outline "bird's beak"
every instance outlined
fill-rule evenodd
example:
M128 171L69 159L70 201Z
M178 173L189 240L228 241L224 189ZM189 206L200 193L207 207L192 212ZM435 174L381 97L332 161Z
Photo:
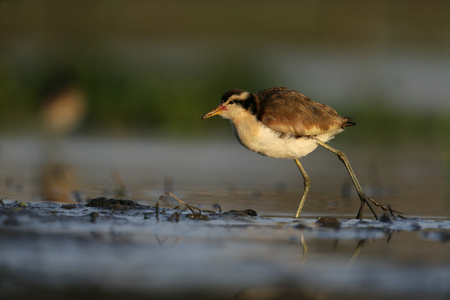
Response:
M220 104L219 106L208 112L202 116L202 119L206 119L216 115L220 114L222 111L227 109L226 107Z

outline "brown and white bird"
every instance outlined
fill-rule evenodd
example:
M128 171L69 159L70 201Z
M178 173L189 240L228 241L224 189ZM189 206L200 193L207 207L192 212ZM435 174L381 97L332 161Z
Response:
M344 153L325 144L336 135L343 131L346 127L356 125L350 117L342 117L331 107L314 101L304 95L292 90L282 87L275 87L262 90L255 94L239 89L232 89L223 94L219 106L205 114L202 119L208 118L217 115L230 120L234 134L239 142L249 150L265 156L276 158L294 159L304 179L304 190L295 218L299 218L310 187L310 180L298 158L305 156L315 150L319 145L336 154L345 165L348 171L360 198L361 204L357 217L362 219L364 204L367 203L375 217L378 217L369 202L386 209L367 196L362 189Z
M46 79L41 88L39 97L40 113L40 117L43 127L48 135L53 138L66 136L76 130L81 124L87 112L87 100L86 95L78 81L76 72L70 68L64 68L51 74Z

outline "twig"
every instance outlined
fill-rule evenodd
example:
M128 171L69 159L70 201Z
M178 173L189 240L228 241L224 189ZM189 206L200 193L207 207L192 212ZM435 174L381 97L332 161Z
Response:
M172 197L178 202L181 204L182 204L186 207L183 210L187 208L195 215L197 214L201 214L201 210L198 207L192 206L181 200L171 192L167 192L162 195L161 195L159 199L158 204L162 201L170 205L170 203L164 198L168 195ZM195 212L195 210L198 210L198 212Z

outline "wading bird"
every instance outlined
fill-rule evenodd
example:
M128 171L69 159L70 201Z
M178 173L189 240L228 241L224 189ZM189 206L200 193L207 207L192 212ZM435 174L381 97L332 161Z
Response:
M363 215L364 204L367 204L376 218L379 218L370 203L374 204L386 210L386 208L367 196L364 192L355 175L345 154L325 143L349 126L357 125L348 117L342 117L331 107L314 101L304 95L292 90L282 87L275 87L262 90L255 94L239 89L232 89L223 94L219 105L201 117L205 119L217 115L230 120L234 134L239 142L249 150L265 156L276 158L294 159L294 160L304 179L304 190L294 218L299 218L310 188L310 180L298 158L305 156L315 150L319 145L334 153L344 164L349 173L361 201L360 207L356 218L362 219Z

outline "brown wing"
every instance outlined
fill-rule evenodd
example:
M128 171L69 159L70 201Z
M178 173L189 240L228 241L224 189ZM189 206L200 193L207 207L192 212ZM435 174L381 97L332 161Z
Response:
M273 130L285 134L292 134L296 136L306 136L315 135L330 131L334 131L342 127L353 125L350 118L341 117L334 109L328 106L314 101L300 93L286 88L277 87L263 90L256 94L259 99L259 108L258 119L264 124Z

